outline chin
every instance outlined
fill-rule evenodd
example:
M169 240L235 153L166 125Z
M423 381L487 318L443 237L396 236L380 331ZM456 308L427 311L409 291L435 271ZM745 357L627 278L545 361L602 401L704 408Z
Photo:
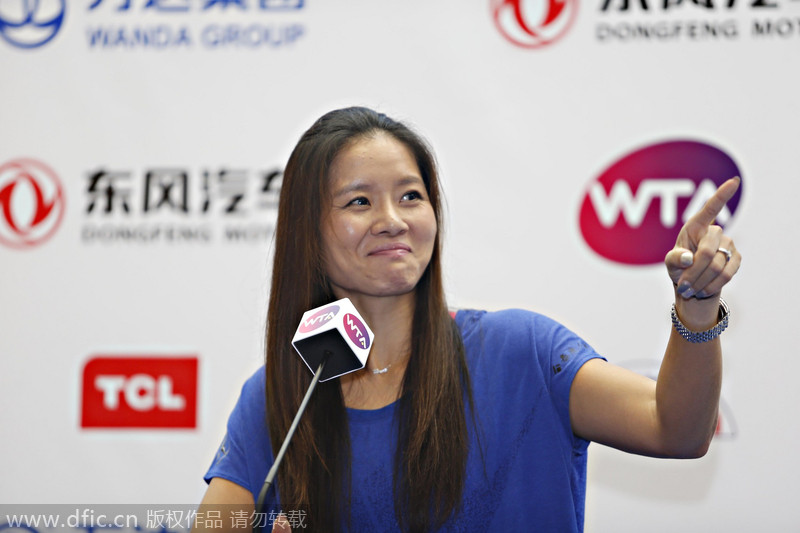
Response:
M408 283L393 284L369 287L353 287L333 285L333 293L338 298L351 297L394 297L406 295L415 292L416 284Z
M386 275L378 277L365 278L363 277L353 277L349 279L341 279L346 283L339 284L331 282L332 287L337 297L353 296L378 297L392 297L406 295L414 292L421 277L422 273L395 272L394 275Z
M394 284L382 287L378 287L371 291L371 295L379 297L393 297L402 296L414 293L416 287L416 283L404 283L400 284Z
M393 283L374 288L373 290L369 291L372 295L389 297L394 296L400 296L414 292L417 283L403 282L404 283Z

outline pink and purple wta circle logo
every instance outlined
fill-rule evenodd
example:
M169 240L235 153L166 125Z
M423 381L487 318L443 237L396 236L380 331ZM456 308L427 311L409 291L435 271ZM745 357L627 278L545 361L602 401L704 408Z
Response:
M693 140L673 140L650 145L624 155L608 167L587 187L579 213L580 230L586 243L599 255L614 262L633 265L657 264L663 261L666 253L673 247L681 227L693 214L697 213L723 182L737 176L742 177L742 172L731 156L716 146ZM743 188L741 185L737 192L718 216L716 223L723 227L730 222L738 208Z

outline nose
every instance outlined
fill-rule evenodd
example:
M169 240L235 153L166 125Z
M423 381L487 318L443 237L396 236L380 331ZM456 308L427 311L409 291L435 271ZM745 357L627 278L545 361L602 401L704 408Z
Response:
M372 233L376 235L382 234L395 235L401 234L408 230L408 225L401 213L396 205L389 203L384 203L380 208L375 210L375 218L372 225Z

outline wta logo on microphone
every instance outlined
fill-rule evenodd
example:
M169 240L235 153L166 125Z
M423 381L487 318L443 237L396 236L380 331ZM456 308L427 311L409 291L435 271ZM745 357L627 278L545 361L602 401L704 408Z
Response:
M366 335L366 326L357 316L347 313L344 317L344 321L347 326L346 331L350 339L355 346L364 349L368 349L370 345L370 339L368 335Z
M364 368L374 338L374 334L359 315L357 310L348 297L305 312L291 343L312 374L316 373L321 363L325 362L324 369L318 381L322 382Z
M673 247L682 226L691 216L698 212L721 184L733 177L742 177L742 172L731 156L716 146L693 140L675 140L650 145L624 155L605 169L586 189L579 214L580 230L585 241L600 256L615 262L632 265L660 264L669 250ZM740 202L742 186L718 216L716 223L723 227L732 220Z
M308 333L321 327L334 318L339 313L339 306L335 305L330 305L316 312L312 315L308 317L304 316L298 329L299 332L304 333Z
M90 359L85 365L83 371L81 427L86 428L196 428L196 418L198 370L198 357L127 357L100 356Z

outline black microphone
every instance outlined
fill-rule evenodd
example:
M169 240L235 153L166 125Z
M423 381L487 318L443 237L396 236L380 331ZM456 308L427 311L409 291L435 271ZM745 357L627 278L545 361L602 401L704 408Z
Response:
M349 299L345 298L305 312L292 341L293 346L314 376L272 466L267 475L258 497L255 511L260 513L265 499L287 448L316 385L320 381L326 381L360 369L364 368L374 339L374 335ZM252 531L256 532L255 520Z

